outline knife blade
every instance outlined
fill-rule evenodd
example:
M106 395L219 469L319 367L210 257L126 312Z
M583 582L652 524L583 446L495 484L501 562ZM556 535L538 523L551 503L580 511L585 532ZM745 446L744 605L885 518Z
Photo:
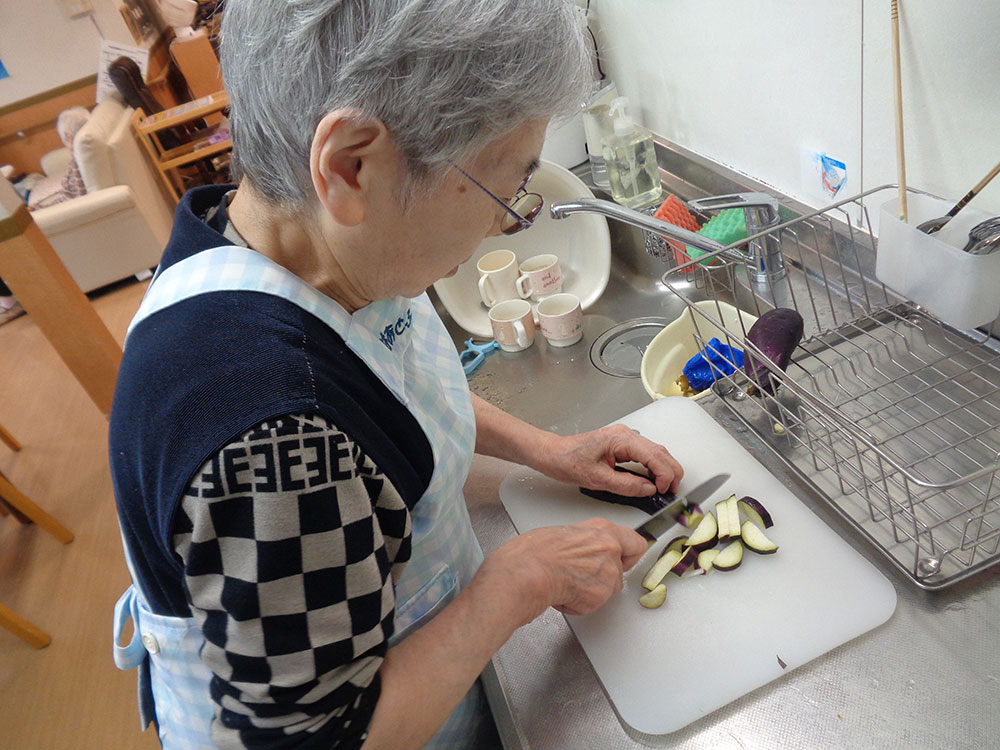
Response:
M650 545L679 523L680 518L685 511L692 506L708 500L731 476L727 473L719 473L698 485L685 495L673 499L662 509L636 527L635 531L645 538ZM665 496L671 495L668 490Z

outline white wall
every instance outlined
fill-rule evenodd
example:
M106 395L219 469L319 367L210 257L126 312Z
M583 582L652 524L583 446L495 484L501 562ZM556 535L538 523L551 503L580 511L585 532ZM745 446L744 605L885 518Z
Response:
M102 33L108 40L131 45L135 43L118 11L119 0L91 0L94 21L89 15L70 20L55 0L0 0L0 58L11 77L0 80L0 106L26 98L96 72Z
M896 179L889 0L592 0L590 18L600 46L605 71L633 101L638 120L651 130L691 150L754 177L811 205L824 205L823 197L803 180L802 150L822 151L847 163L850 181L841 197ZM996 0L900 0L903 93L908 185L950 198L960 198L1000 160L1000 3ZM972 205L1000 214L1000 176Z

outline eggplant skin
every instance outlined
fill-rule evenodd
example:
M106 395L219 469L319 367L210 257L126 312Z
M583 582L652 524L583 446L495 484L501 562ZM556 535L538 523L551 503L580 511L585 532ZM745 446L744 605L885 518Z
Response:
M787 308L775 308L763 314L749 330L747 340L759 348L783 373L790 364L793 352L801 340L804 332L804 321L801 315L795 310ZM744 371L751 381L764 392L773 395L778 385L773 379L767 367L748 349L744 365Z
M603 490L596 490L580 487L580 493L604 502L638 508L650 515L656 513L675 499L673 493L662 494L658 492L646 497L629 497ZM650 479L647 476L617 465L614 470L634 475L644 479ZM691 507L686 509L695 509Z

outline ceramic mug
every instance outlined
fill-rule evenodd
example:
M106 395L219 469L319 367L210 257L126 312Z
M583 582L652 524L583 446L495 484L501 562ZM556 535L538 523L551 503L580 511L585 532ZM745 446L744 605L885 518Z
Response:
M481 298L484 304L490 308L502 301L519 298L515 284L518 274L518 268L515 254L511 250L502 249L490 252L482 256L476 264L480 275L478 284Z
M503 351L516 352L529 348L533 344L536 328L530 303L524 300L514 299L501 302L490 309L489 316L494 336Z
M537 301L544 297L558 293L562 290L563 278L558 257L553 254L541 254L528 259L521 263L519 267L520 275L516 281L517 292L521 298L530 298Z
M547 297L537 304L537 314L541 331L550 346L559 347L569 346L579 341L583 334L583 314L579 298L575 295L570 293L560 293Z

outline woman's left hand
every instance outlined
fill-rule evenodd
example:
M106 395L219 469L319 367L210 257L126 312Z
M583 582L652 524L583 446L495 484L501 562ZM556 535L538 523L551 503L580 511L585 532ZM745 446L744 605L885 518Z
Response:
M676 492L683 473L682 467L664 447L641 436L638 432L621 424L566 437L551 435L534 467L551 477L591 489L608 491L630 497L644 497L668 490ZM615 465L630 461L641 463L648 469L651 479L646 480L631 474L614 470Z

